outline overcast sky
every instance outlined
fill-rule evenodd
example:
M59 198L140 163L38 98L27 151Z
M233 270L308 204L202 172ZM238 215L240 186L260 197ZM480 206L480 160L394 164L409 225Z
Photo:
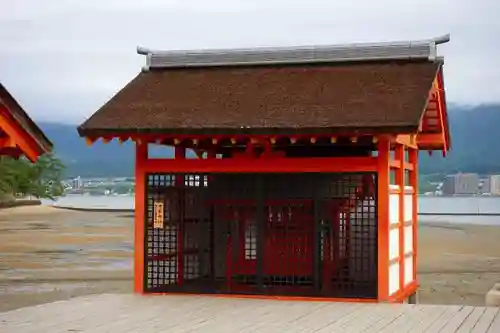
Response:
M135 53L136 45L157 49L176 49L330 44L352 42L371 42L428 38L451 33L451 43L439 47L439 53L445 56L445 80L449 102L467 104L500 102L500 0L365 0L361 1L307 0L113 0L0 0L0 79L34 119L78 123L90 115L137 74L146 60Z

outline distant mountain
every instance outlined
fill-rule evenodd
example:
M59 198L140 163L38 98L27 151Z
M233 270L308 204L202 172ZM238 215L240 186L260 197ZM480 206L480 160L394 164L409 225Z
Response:
M440 152L434 152L432 157L423 152L420 159L420 170L422 174L437 173L471 172L488 173L500 172L500 104L496 105L484 105L471 108L454 106L449 112L449 117L452 139L452 151L443 159ZM55 151L67 166L67 176L71 177L76 176L133 176L134 152L134 144L129 141L120 146L116 141L105 144L99 141L90 146L86 144L85 140L79 137L76 131L76 125L71 125L43 122L39 125L55 145ZM172 148L154 148L152 155L172 155Z
M76 125L49 123L42 123L38 124L52 142L53 142L55 151L58 156L65 164L67 168L66 173L68 177L83 176L83 177L90 176L102 177L109 176L128 176L133 175L134 153L134 144L129 141L120 146L116 140L104 145L101 141L95 142L92 146L88 146L83 138L80 138L76 130Z
M451 132L452 148L446 158L442 158L441 154L437 151L430 158L427 153L422 153L420 160L420 167L421 173L444 173L467 172L474 172L482 174L495 173L500 173L500 104L494 105L483 105L471 108L459 107L455 107L449 111L449 119Z

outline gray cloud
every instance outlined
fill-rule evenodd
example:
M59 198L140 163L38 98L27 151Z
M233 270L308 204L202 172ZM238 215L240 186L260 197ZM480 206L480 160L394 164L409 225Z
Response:
M453 35L451 43L440 47L440 53L446 57L445 73L448 98L451 102L473 104L500 101L500 68L496 63L500 56L500 44L496 43L500 30L500 22L497 17L500 10L500 2L493 0L459 1L453 0L417 0L399 1L393 0L336 2L325 0L296 1L292 0L214 0L210 1L168 0L146 0L136 1L114 0L101 1L45 0L27 0L15 2L0 0L0 78L35 119L78 122L87 117L137 74L144 62L143 58L135 54L135 46L140 45L160 49L172 49L312 44L322 44L428 38L449 32Z

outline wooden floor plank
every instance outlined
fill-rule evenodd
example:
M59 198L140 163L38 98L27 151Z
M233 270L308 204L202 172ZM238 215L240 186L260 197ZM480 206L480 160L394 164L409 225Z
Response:
M210 320L218 315L227 315L231 310L235 310L239 312L243 311L241 304L236 305L239 300L219 298L215 301L208 300L207 305L193 310L183 315L178 316L169 323L164 321L166 325L162 326L162 329L168 329L168 332L176 333L187 332L193 327L208 320ZM235 317L239 317L237 313Z
M364 332L378 332L380 331L402 316L403 316L405 312L416 305L408 304L402 307L398 304L391 304L395 310L384 313L381 318L372 325L361 331Z
M278 332L303 333L350 332L354 333L383 332L431 332L451 332L500 333L500 309L495 308L428 305L351 303L290 301L235 298L224 298L205 296L158 296L154 297L134 295L94 295L2 313L0 313L0 332L31 333L52 333L83 332L102 333L175 332L179 333L214 332L246 332L261 333Z
M339 304L332 303L327 306L305 318L301 322L295 323L293 328L296 332L305 333L309 333L316 332L326 326L337 321L355 311L363 306L364 304L355 303Z
M330 307L331 304L327 303L320 303L314 304L303 302L301 306L289 310L279 309L278 319L276 320L267 320L261 323L257 327L252 327L249 331L257 333L272 332L285 329L292 330L296 330L300 329L296 325L305 318L324 308Z
M495 316L490 325L487 331L487 333L495 333L500 332L500 311L498 311Z
M403 304L404 311L401 316L400 316L395 320L391 322L385 327L379 331L385 333L395 332L399 332L407 327L409 322L413 318L420 315L420 312L424 311L427 307L417 306L411 307Z
M264 320L272 322L274 320L284 311L288 311L293 315L294 311L292 308L295 306L300 308L300 304L295 303L277 302L273 302L265 306L259 306L261 307L251 306L246 307L242 304L236 308L237 307L229 308L226 312L225 310L218 308L214 316L210 317L205 316L206 320L200 321L178 330L174 330L171 332L193 332L212 331L216 328L224 327L225 330L235 332L243 330L248 330L248 327L255 327L257 323L255 318L264 318ZM228 322L227 317L238 318L236 321Z
M434 310L429 313L423 318L410 327L408 327L405 331L405 332L412 333L420 333L424 332L432 325L445 313L448 308L447 306L437 306Z
M331 322L315 331L313 332L317 333L336 332L340 331L341 332L345 331L347 326L353 326L359 320L363 318L376 308L376 305L370 304L360 304L360 306L350 313L346 314L332 322Z
M62 333L70 331L77 331L84 329L91 329L93 332L106 327L112 324L127 320L129 321L133 318L138 318L142 320L140 316L141 310L137 308L136 301L139 298L129 295L132 297L122 298L118 304L110 304L107 300L103 299L95 303L93 309L87 313L81 312L77 309L74 310L81 313L81 316L65 322L59 329L52 329L50 333ZM155 299L144 299L144 302L141 301L142 309L150 311L154 311L155 307ZM183 304L179 300L179 305Z
M458 305L454 306L446 306L446 308L444 312L432 323L427 327L426 328L422 328L422 332L432 333L439 332L457 313L464 307L461 305Z
M76 310L71 301L67 301L56 304L49 304L49 306L41 307L43 310L39 312L39 308L27 309L28 316L24 315L24 321L15 323L14 325L9 325L10 329L17 332L30 333L56 330L70 322L81 318L85 318L92 314L93 311L96 311L96 305L103 300L112 304L113 300L106 297L106 295L100 295L99 297L79 300L77 308Z
M349 327L349 333L360 333L370 329L371 328L389 315L394 317L395 313L402 308L396 304L378 304L372 308L363 318L359 318L354 324Z
M187 332L219 332L223 333L236 332L244 332L249 331L251 327L255 325L257 319L251 321L250 318L258 318L261 317L261 314L265 315L265 312L259 312L263 309L259 309L259 311L250 311L253 309L248 309L249 311L241 315L242 312L238 312L231 318L237 318L237 320L230 321L226 318L226 314L222 314L212 319L195 326L195 327L189 329ZM272 313L274 306L268 306L262 308L267 308L266 311ZM227 316L231 316L231 314L227 314Z
M252 308L250 312L244 313L239 319L237 327L233 329L233 332L244 331L256 331L274 323L283 321L286 317L285 313L289 312L292 318L298 312L300 312L301 305L293 302L278 302L271 302L268 307L260 309ZM222 316L219 321L228 321Z
M484 312L483 314L476 324L471 332L472 333L486 333L496 315L499 311L500 309L496 307L487 307Z
M204 298L200 298L189 302L178 304L171 298L168 302L164 302L160 299L155 299L156 302L148 308L138 310L137 314L124 319L119 322L115 322L112 327L113 331L128 333L141 331L146 332L157 330L164 326L169 328L185 321L185 318L191 316L198 311L211 307L213 304ZM104 326L101 332L108 332Z
M433 314L437 312L441 311L441 306L437 305L430 305L426 306L414 316L411 316L406 322L405 326L398 329L398 333L405 333L409 332L412 328L418 328L424 325L425 326L428 322L433 320Z
M174 325L193 312L206 307L209 307L213 304L205 298L201 297L192 299L185 302L175 297L167 299L164 302L156 297L151 299L149 304L145 304L140 300L137 301L135 311L127 316L121 316L119 319L98 327L93 332L97 333L113 331L127 333L136 331L140 328L148 325L149 322L154 322L157 318L161 318L162 322L168 323L170 325Z
M130 298L127 301L120 305L112 308L108 311L104 309L105 304L102 305L97 313L93 313L83 320L69 323L57 333L67 332L70 330L77 331L85 329L94 332L106 332L118 329L125 331L138 322L142 323L142 325L146 325L154 313L165 307L161 304L157 304L156 299L145 299L144 302L140 301L140 308L136 302L139 299ZM179 306L182 306L182 302L179 301ZM197 302L194 298L192 302Z
M478 307L477 306L460 326L457 330L456 332L459 333L470 333L473 329L479 320L482 316L486 308L482 307Z
M475 308L471 306L464 306L459 312L455 314L455 316L438 332L443 333L455 333L462 324L472 312Z
M276 318L277 312L282 316L286 318L286 314L287 310L292 303L285 302L273 302L268 304L270 305L265 312L255 311L253 316L246 316L244 324L243 324L238 327L239 331L244 332L254 332L259 330L264 329L272 322L273 318ZM320 308L327 305L324 304L315 304ZM233 331L227 331L230 332L235 332Z
M428 327L432 325L446 310L446 306L436 305L429 305L416 316L409 321L406 327L402 328L399 332L403 333L407 333L412 332L410 333L423 332Z

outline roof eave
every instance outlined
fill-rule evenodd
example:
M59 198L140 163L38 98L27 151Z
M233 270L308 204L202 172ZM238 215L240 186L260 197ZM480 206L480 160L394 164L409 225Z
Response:
M350 134L363 135L370 135L374 134L378 135L387 134L406 134L417 133L418 129L418 125L412 124L408 124L393 126L385 126L363 127L350 126L322 128L169 128L163 128L159 129L151 128L98 128L86 127L85 123L77 128L78 134L82 137L114 137L127 136L131 137L136 136L174 136L178 135L195 136L226 135L228 136L235 135L281 135L306 134L326 135Z
M25 111L17 101L4 86L0 82L0 103L4 105L10 112L11 115L23 130L35 141L38 146L40 151L40 155L47 153L52 151L53 147L52 142L48 139L44 133ZM22 126L25 121L27 126Z
M441 97L443 101L443 111L442 109L444 119L443 126L445 131L446 141L446 149L447 151L451 150L452 144L452 143L449 126L448 112L448 108L447 104L446 95L445 85L444 81L443 66L441 66L438 73L438 80L440 85L441 91ZM444 59L443 62L444 64Z

